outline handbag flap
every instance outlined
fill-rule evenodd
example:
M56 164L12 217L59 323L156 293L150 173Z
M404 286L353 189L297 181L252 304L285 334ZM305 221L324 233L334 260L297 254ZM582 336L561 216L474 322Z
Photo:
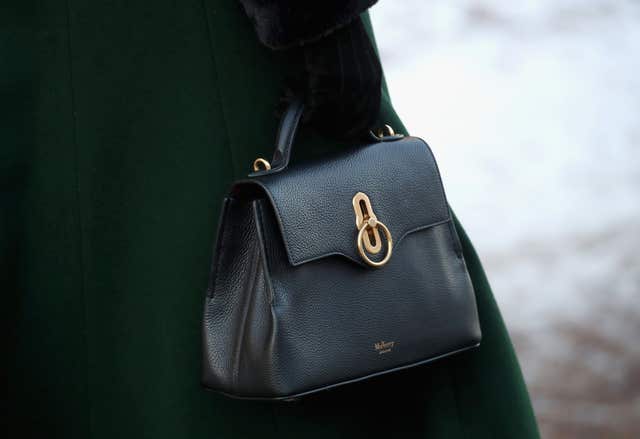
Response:
M322 160L292 165L278 172L265 172L237 182L232 189L232 194L240 194L250 186L254 189L258 187L271 201L283 239L289 261L293 266L333 255L341 255L363 265L356 244L358 232L352 200L356 193L363 192L368 196L377 219L385 224L391 233L395 247L402 245L402 239L409 234L450 220L450 214L437 165L429 147L421 138L405 137L396 141L380 142L342 152Z

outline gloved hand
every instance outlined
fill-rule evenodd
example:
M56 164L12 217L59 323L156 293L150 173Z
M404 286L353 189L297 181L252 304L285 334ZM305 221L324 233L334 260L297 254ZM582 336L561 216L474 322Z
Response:
M306 106L303 120L325 135L332 137L349 138L359 137L371 129L377 118L380 107L382 70L380 62L359 15L376 1L374 0L358 0L315 2L306 2L279 0L240 0L255 26L259 40L268 47L275 50L286 50L291 60L291 69L282 100L286 102L296 96L304 99Z

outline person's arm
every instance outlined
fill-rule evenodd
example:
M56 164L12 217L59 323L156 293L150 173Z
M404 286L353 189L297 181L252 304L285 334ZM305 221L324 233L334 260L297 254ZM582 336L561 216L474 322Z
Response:
M317 40L346 25L374 4L378 0L337 0L315 1L310 2L297 0L240 0L247 14L253 23L259 39L263 44L272 49L284 49L309 43Z

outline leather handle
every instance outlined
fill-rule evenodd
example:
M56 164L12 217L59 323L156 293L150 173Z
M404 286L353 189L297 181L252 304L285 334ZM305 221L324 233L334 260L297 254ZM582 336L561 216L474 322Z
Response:
M276 143L274 152L270 163L271 167L269 170L262 170L253 172L248 176L262 175L260 174L278 172L286 169L289 164L296 133L304 110L304 104L302 98L296 97L291 102L286 109L282 116L276 138ZM379 142L394 141L403 137L403 134L396 134L387 126L391 132L387 135L383 135L377 136L370 131L371 136L374 140Z
M272 168L271 172L284 169L288 166L295 136L304 108L304 102L299 98L295 98L289 105L282 116L276 139L276 146L271 163Z

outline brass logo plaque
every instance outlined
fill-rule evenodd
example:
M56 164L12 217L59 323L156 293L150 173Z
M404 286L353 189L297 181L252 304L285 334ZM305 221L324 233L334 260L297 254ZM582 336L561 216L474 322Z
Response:
M391 352L395 344L395 341L382 341L374 343L374 347L378 354L385 354Z

